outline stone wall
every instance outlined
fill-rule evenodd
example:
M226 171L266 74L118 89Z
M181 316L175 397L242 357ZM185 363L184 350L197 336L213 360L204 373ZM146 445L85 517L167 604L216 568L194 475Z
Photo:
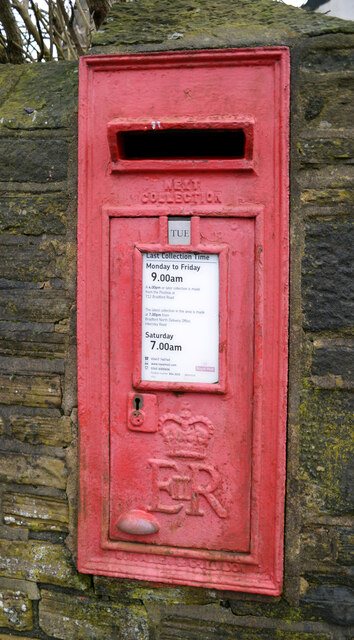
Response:
M310 15L269 0L245 0L241 2L182 0L174 2L140 0L132 4L117 4L96 42L97 52L282 44L292 47L291 192L291 275L288 458L284 598L274 598L183 587L172 588L131 581L78 574L75 568L76 489L77 472L76 445L75 281L76 259L76 138L77 68L76 63L44 64L14 67L0 66L0 457L0 640L19 638L78 640L173 640L236 638L240 640L349 640L353 635L353 588L351 568L354 542L351 516L353 512L352 448L353 378L351 297L354 293L350 257L353 245L351 146L353 119L354 24Z

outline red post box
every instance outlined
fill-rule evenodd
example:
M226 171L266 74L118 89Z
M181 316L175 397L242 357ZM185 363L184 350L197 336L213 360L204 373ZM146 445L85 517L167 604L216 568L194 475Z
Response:
M281 592L286 410L288 268L288 49L280 48L87 57L81 60L80 99L78 332L79 360L80 473L79 570L90 573L277 595Z

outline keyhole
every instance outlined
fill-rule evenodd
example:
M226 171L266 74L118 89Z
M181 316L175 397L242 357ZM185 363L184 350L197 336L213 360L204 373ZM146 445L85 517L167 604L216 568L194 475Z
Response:
M133 406L135 411L138 411L142 408L143 402L142 396L136 395L133 400Z

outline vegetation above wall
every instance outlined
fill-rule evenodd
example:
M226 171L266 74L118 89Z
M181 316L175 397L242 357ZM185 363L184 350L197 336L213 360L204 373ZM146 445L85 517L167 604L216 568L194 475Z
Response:
M76 59L85 53L90 46L92 37L103 21L113 0L52 0L41 0L38 4L31 0L0 0L0 63L7 63L19 64L26 62L72 59Z

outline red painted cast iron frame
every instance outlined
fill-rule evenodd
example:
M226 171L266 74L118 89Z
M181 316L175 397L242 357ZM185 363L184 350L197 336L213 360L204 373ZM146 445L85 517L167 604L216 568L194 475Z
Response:
M80 63L79 161L78 368L79 419L80 427L80 505L78 543L78 570L88 573L135 578L154 581L278 595L282 589L287 369L288 267L288 148L289 54L285 47L276 48L112 56L83 58ZM276 140L273 166L269 170L274 172L274 202L276 222L270 225L262 201L240 202L220 209L214 205L194 205L192 214L247 218L254 218L256 225L254 254L255 265L254 394L254 410L252 458L252 515L250 553L165 548L144 544L144 563L139 562L139 543L111 541L109 537L109 378L109 245L110 219L117 217L159 216L163 213L152 205L148 207L111 205L106 201L99 207L92 189L95 167L92 163L92 96L95 74L107 74L112 82L112 73L125 69L152 69L197 66L226 66L239 65L271 65L274 69L278 128L281 133ZM268 284L273 277L272 301L277 301L271 321L269 312L265 312L268 302L264 297L264 278ZM178 163L176 170L196 170L195 162L192 167ZM269 246L275 247L276 271L269 253ZM105 153L106 166L118 159ZM135 369L135 383L139 389L138 363ZM268 545L260 544L263 538L272 542ZM136 171L132 165L121 170ZM178 215L188 215L187 211L177 211ZM219 162L212 170L222 169ZM276 234L275 246L270 238ZM272 385L270 399L269 377Z

